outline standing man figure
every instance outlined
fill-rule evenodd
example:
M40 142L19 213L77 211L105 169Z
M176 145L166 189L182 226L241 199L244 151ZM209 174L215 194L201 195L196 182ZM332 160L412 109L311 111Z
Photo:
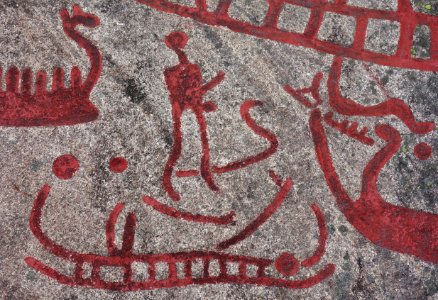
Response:
M173 142L172 151L165 166L163 177L163 184L166 191L171 198L176 201L180 200L180 194L173 188L172 181L173 171L180 157L182 150L183 135L181 127L181 119L182 115L185 110L191 110L195 115L199 127L201 140L202 152L200 171L201 176L212 191L220 190L214 181L211 170L210 161L210 151L207 130L207 125L204 113L215 111L218 107L211 101L203 102L203 96L210 90L217 86L224 78L225 74L221 71L211 80L207 84L202 84L202 74L199 66L190 62L182 49L186 46L188 39L187 35L183 32L173 32L166 37L165 41L166 45L178 54L179 64L173 67L167 68L164 73L166 83L169 91L169 95L172 108L173 130Z

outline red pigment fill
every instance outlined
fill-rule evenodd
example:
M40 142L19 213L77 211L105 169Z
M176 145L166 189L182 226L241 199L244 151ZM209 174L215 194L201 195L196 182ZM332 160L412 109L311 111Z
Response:
M395 98L389 99L381 103L375 105L367 106L362 105L348 98L342 96L340 91L339 84L341 76L343 57L336 57L333 62L327 83L329 95L329 105L338 113L349 116L379 117L390 116L392 115L398 118L415 134L425 134L430 132L435 129L435 124L432 122L418 122L416 121L412 111L409 107L403 100Z
M400 132L386 124L376 125L375 130L376 134L387 143L367 164L362 174L362 190L359 199L355 200L351 199L342 184L337 173L332 160L326 134L323 125L320 111L316 109L311 114L309 123L312 134L318 161L324 174L327 184L335 197L339 208L344 214L349 222L361 233L376 245L395 251L415 256L425 261L438 263L438 215L398 206L385 202L379 193L377 187L377 180L380 172L400 148L401 142Z
M262 106L263 102L255 100L247 100L240 106L240 113L242 118L250 129L256 134L262 137L268 141L270 145L267 149L257 154L249 156L239 160L231 162L223 166L212 166L212 172L220 174L229 172L244 168L246 167L264 160L268 158L278 151L278 141L277 136L273 133L257 124L251 116L249 112L251 108L258 106ZM199 174L199 172L195 170L181 170L176 172L176 176L181 177L188 177L195 176Z
M300 89L295 89L289 85L284 86L284 90L302 104L308 108L315 108L322 104L322 100L319 92L321 81L323 77L323 73L319 71L314 77L311 87ZM315 99L314 103L310 102L304 95L309 94Z
M348 116L377 117L394 116L398 118L415 134L425 134L434 130L436 125L432 122L420 122L416 121L412 111L408 105L401 99L392 98L376 105L366 106L360 104L351 99L342 96L339 85L341 76L343 57L335 57L330 70L327 83L329 98L329 104L332 109L340 114ZM311 87L300 89L295 89L289 85L284 86L284 90L302 104L308 108L317 108L322 102L318 91L322 77L322 73L317 73L314 78ZM365 144L370 145L374 145L374 140L367 136L368 128L364 127L361 131L358 131L358 124L355 122L350 122L346 120L340 123L333 119L333 112L328 112L324 117L326 123L341 132ZM312 104L304 95L310 93L315 100Z
M336 121L333 117L333 112L329 112L324 115L324 120L326 123L328 125L340 132L360 142L370 146L374 145L375 141L371 137L367 136L368 131L368 127L363 127L359 132L358 127L358 122L351 122L347 120L340 122Z
M224 72L219 72L217 76L204 85L202 82L202 76L201 71L198 65L190 63L186 55L182 50L185 46L188 40L187 34L181 32L173 32L166 37L165 41L166 45L178 54L179 64L173 67L166 69L164 73L167 86L169 91L172 110L173 128L174 126L172 151L165 166L163 177L163 184L166 191L171 198L176 201L180 199L180 195L173 187L171 178L175 167L180 157L182 150L183 135L181 127L181 118L184 111L191 110L195 115L200 131L202 150L201 167L201 176L211 190L215 191L219 190L212 177L210 163L210 150L207 132L207 123L204 115L206 111L212 111L215 106L207 102L203 102L203 95L218 85L224 78Z
M117 173L123 173L128 167L128 162L125 158L121 157L113 157L109 162L109 168L112 172Z
M123 202L117 204L108 218L106 229L109 256L98 255L89 253L80 253L66 249L52 241L44 232L41 227L41 220L45 204L50 192L50 186L43 186L35 200L29 220L30 229L48 253L64 259L70 265L75 265L74 275L63 274L32 257L26 257L25 262L40 273L68 286L123 291L135 291L187 286L195 284L199 285L214 284L249 284L261 286L274 286L292 289L308 288L315 285L332 275L335 269L334 264L328 264L311 277L298 280L290 280L266 276L265 270L274 262L269 259L207 251L196 251L156 254L134 254L133 249L136 219L133 213L127 214L121 250L116 247L114 241L114 226L124 206ZM101 277L100 271L102 267L110 267L121 267L123 274L123 279L118 281L107 281ZM148 280L135 281L132 276L132 263L141 263L147 266ZM156 279L156 264L166 264L169 270L167 278ZM193 277L192 267L196 261L202 261L204 265L204 272L202 277ZM209 273L210 261L220 261L220 272L218 276ZM238 275L227 273L229 264L238 265L239 271ZM249 277L246 272L248 264L255 267L257 275ZM84 264L92 267L91 277L84 277ZM178 277L176 264L183 265L185 276Z
M55 175L60 179L65 179L63 180L71 179L74 175L79 169L80 165L76 157L70 154L66 154L66 155L59 156L54 162L52 166L52 170Z
M318 246L313 255L305 260L301 262L301 266L309 268L317 264L321 259L324 254L326 249L326 245L328 237L328 232L324 215L318 205L312 203L311 207L316 217L318 225L319 235L319 241Z
M274 172L276 171L271 170L270 169L268 173L272 181L279 187L283 186L282 185L282 181L280 177Z
M296 89L289 85L284 85L284 90L296 100L300 103L306 107L311 109L316 108L322 104L323 102L321 97L319 91L321 85L321 81L323 77L323 73L319 72L314 76L312 83L310 87L300 89ZM327 124L338 131L358 141L367 145L374 145L374 140L368 136L368 127L363 127L359 132L358 128L359 124L356 122L351 122L347 120L340 122L333 118L333 112L329 111L324 115L324 119ZM315 100L312 102L304 95L309 94Z
M252 130L258 135L266 139L270 144L269 148L264 151L257 154L228 164L224 166L213 166L213 172L218 173L224 173L240 169L259 162L266 159L271 156L277 151L278 147L278 140L275 134L260 126L253 120L248 111L253 107L263 105L263 102L254 100L246 100L241 106L240 110L241 116L251 130Z
M111 256L127 256L133 253L132 252L134 241L136 222L136 217L134 213L129 213L126 219L122 241L122 248L119 250L115 244L115 225L122 211L125 206L124 203L118 203L114 208L110 214L107 221L106 226L106 239L108 254Z
M179 170L174 174L178 177L192 177L200 175L198 170Z
M115 225L120 214L125 206L125 204L123 203L118 203L114 208L110 214L107 221L106 226L106 241L108 254L112 256L114 255L118 255L120 251L118 250L116 245L115 242Z
M295 258L295 256L287 252L283 252L285 253L280 254L278 258L276 259L274 263L275 267L282 275L287 276L292 276L296 274L298 272L300 263L299 263L298 259Z
M394 11L373 9L350 5L345 0L331 2L324 0L267 0L268 9L261 25L257 25L236 19L229 15L228 10L233 0L220 0L215 11L209 11L205 1L201 0L196 1L196 6L192 7L178 4L169 0L137 0L137 2L160 11L178 15L182 17L193 19L208 25L226 27L230 30L264 39L268 39L287 44L307 47L337 56L342 56L382 65L400 68L415 69L426 71L438 71L438 17L414 11L410 1L399 1L398 9ZM366 49L365 44L369 20L379 20L394 21L400 23L400 36L395 54L385 54ZM349 45L342 45L319 38L319 34L324 17L327 13L335 14L354 19L356 24L353 43ZM291 32L279 28L278 23L280 15L285 5L292 5L310 9L310 15L307 25L303 33ZM430 59L418 59L411 56L414 35L416 27L424 25L431 29L431 40Z
M373 243L387 249L415 256L425 261L438 263L438 215L419 211L387 203L378 192L377 185L378 176L381 170L400 148L401 140L400 132L388 125L376 125L375 129L376 135L388 143L371 160L367 165L362 175L362 190L359 199L355 200L351 199L342 184L337 173L332 160L325 130L322 124L323 118L319 109L313 109L309 122L318 161L323 172L327 183L332 193L335 197L339 208L355 228ZM336 57L332 65L327 83L329 94L329 104L338 113L349 116L380 117L392 115L398 117L414 134L425 134L434 130L435 126L434 122L417 122L410 107L400 99L390 99L380 104L369 106L364 106L342 96L339 87L342 65L342 57ZM358 132L355 124L348 122L339 123L333 120L329 112L324 118L327 123L355 139L362 139L365 143L365 129ZM311 108L315 107L300 99L295 94L289 93L305 106ZM351 126L355 130L350 132ZM425 152L429 151L425 146Z
M321 210L315 203L311 207L317 219L318 224L319 236L319 241L318 246L312 256L304 260L300 263L293 254L286 252L280 254L275 261L274 264L276 268L279 272L285 276L292 276L299 271L299 265L300 265L306 268L309 268L317 264L322 258L324 254L326 249L326 245L328 237L328 232L326 224L324 215Z
M89 73L83 83L81 72L77 66L73 67L71 71L71 87L65 87L65 71L61 68L54 68L53 72L51 89L47 89L47 73L42 70L36 72L35 81L35 91L32 95L33 72L29 69L25 69L21 72L13 65L6 73L6 91L1 90L1 78L2 72L0 68L0 102L2 106L0 110L0 126L51 126L72 125L96 120L99 112L89 99L91 92L98 80L102 66L102 59L98 49L75 28L79 25L91 28L99 26L100 22L97 16L83 12L79 6L74 5L71 16L66 9L62 9L60 13L65 34L71 39L76 42L79 47L85 49L90 61Z
M134 213L129 213L127 217L126 216L126 221L124 229L122 247L120 251L121 255L123 256L132 254L134 242L136 223L136 217Z
M199 129L201 138L202 154L200 167L200 171L194 170L180 170L175 172L176 177L188 177L200 174L211 190L218 191L219 189L213 178L213 173L223 173L232 171L243 168L261 161L269 157L277 151L278 145L278 141L275 135L266 129L258 125L251 117L249 111L253 107L262 105L262 101L246 100L241 106L240 111L242 119L246 122L247 126L257 134L267 140L271 144L268 148L262 152L228 164L224 166L210 166L210 147L207 132L207 123L205 117L205 113L215 111L218 107L211 101L204 102L203 97L207 92L217 86L224 78L224 73L219 71L218 75L208 82L203 84L201 71L198 65L190 63L186 55L182 49L186 46L188 39L186 34L178 31L168 35L165 40L166 45L176 53L180 63L176 66L166 69L164 73L167 86L170 96L170 100L172 108L173 130L173 143L172 150L164 169L163 178L163 186L170 198L176 201L180 200L180 194L173 188L172 179L174 169L181 155L183 148L183 134L181 126L181 119L183 112L189 110L195 114Z
M289 177L282 185L279 191L274 199L263 211L259 216L244 228L244 229L234 236L226 240L221 242L217 245L217 249L222 250L229 248L229 247L238 243L245 239L253 233L269 219L279 208L285 199L292 188L293 184L292 180Z
M425 160L429 159L432 155L432 147L426 143L422 142L422 143L417 144L414 149L414 154L417 158L421 160Z
M161 213L174 218L192 222L204 223L204 224L208 223L218 225L228 225L234 222L235 214L234 210L225 215L221 216L209 216L197 214L193 214L186 212L181 211L174 208L166 205L149 196L145 196L143 199L144 203L150 206L154 209Z

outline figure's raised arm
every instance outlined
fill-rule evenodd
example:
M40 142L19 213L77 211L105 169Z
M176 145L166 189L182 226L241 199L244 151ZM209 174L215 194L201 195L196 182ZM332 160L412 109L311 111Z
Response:
M201 91L204 93L205 93L214 88L218 85L223 81L225 77L225 73L223 71L219 71L215 77L201 87Z

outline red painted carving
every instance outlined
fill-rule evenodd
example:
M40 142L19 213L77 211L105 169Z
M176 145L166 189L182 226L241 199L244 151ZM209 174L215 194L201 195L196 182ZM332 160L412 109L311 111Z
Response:
M143 202L150 206L154 209L161 213L177 219L180 219L193 222L204 223L209 223L219 225L228 225L235 222L235 213L233 210L225 215L221 216L208 216L197 214L193 214L186 212L180 211L172 207L166 205L162 203L155 199L148 196L143 197Z
M292 276L296 274L298 272L300 263L296 257L290 253L284 252L276 259L274 263L275 267L282 275L287 276Z
M295 89L289 85L284 86L284 90L293 97L300 103L308 108L314 109L323 103L319 93L320 86L323 75L321 72L316 74L313 80L311 87L307 88L299 89ZM333 119L333 112L329 112L324 115L324 119L327 124L335 129L340 132L365 144L369 145L373 145L375 141L367 135L368 131L367 126L358 131L358 124L355 122L350 122L346 120L339 122ZM315 102L313 103L304 95L309 94L315 99ZM336 85L335 88L339 88Z
M115 244L115 226L118 218L125 206L124 203L118 203L111 212L108 218L106 225L106 240L107 250L110 256L111 255L117 255L117 253L120 253Z
M55 67L53 74L51 91L46 89L47 77L45 71L37 71L35 79L35 90L32 94L32 81L33 75L31 69L26 69L21 72L13 65L6 73L6 90L3 91L0 84L0 126L51 126L70 125L92 121L98 117L98 111L88 98L100 75L102 65L101 56L98 49L75 28L80 25L92 28L99 26L100 21L97 16L83 12L79 6L75 5L71 16L66 9L62 9L60 13L65 34L87 52L90 62L90 69L86 78L83 83L80 69L76 66L71 69L71 87L64 86L64 69ZM2 78L2 71L0 67L0 82ZM20 74L21 76L21 88L19 91Z
M297 45L312 48L323 52L388 66L429 71L438 71L438 17L414 11L409 0L398 0L398 9L394 11L371 9L349 5L346 1L306 0L267 0L268 10L262 25L256 25L232 18L228 12L232 0L221 0L214 11L209 11L205 0L196 1L196 7L191 7L175 3L169 0L136 0L140 3L163 12L175 14L183 17L190 18L209 25L226 27L233 31L292 45ZM378 53L365 49L365 42L368 23L370 19L397 21L401 23L400 36L396 53L392 55ZM346 46L319 39L318 35L325 13L333 13L356 19L356 26L354 36L354 41L351 46ZM289 32L278 28L278 23L281 12L286 4L290 4L308 8L311 12L307 26L303 33ZM411 51L415 29L422 25L429 26L431 34L430 60L419 59L411 57Z
M164 168L163 181L163 185L170 198L176 201L180 200L180 195L174 188L172 182L173 173L182 151L183 139L183 133L181 127L181 119L183 112L189 110L194 113L199 127L202 147L202 155L200 167L200 174L211 190L218 191L219 189L214 180L213 173L223 173L236 170L258 162L267 158L276 152L278 144L276 136L272 133L256 124L249 114L249 110L253 107L262 105L261 101L248 100L243 103L241 107L241 116L248 126L257 134L270 142L270 147L266 150L256 155L234 162L230 163L225 166L211 166L210 161L210 150L209 141L207 133L207 122L205 118L205 113L213 111L217 109L216 105L212 102L204 102L203 97L207 92L217 86L223 80L225 75L223 72L219 72L216 77L203 85L202 74L198 65L190 63L183 49L186 45L188 41L187 35L182 32L173 32L166 37L165 41L166 45L178 54L179 64L173 67L166 69L164 73L167 86L169 91L172 108L173 130L173 142L172 151ZM199 170L180 170L175 172L177 177L198 176Z
M188 177L199 176L199 171L197 170L179 170L175 172L175 175L178 177Z
M74 156L70 154L66 154L59 157L54 161L52 168L53 173L59 178L64 180L71 179L74 175L79 169L80 165L78 161Z
M280 190L277 194L272 203L270 203L256 219L249 224L241 231L236 235L222 242L217 245L217 249L222 250L226 249L233 245L237 244L249 236L253 233L274 214L279 208L292 188L293 184L292 180L288 178L280 187Z
M244 159L232 162L224 166L213 166L213 172L218 173L224 173L240 169L250 165L261 161L266 159L272 155L277 151L278 147L278 141L276 135L272 133L266 129L260 126L254 121L250 115L249 110L254 107L263 105L263 102L254 100L247 100L241 105L240 112L242 118L253 132L267 140L271 145L264 151L256 155L250 156Z
M320 87L322 78L323 78L323 74L324 73L320 72L314 76L311 87L300 89L295 89L287 84L284 88L286 92L287 92L303 105L307 107L308 108L313 108L318 107L321 103L322 105L322 100L320 95L319 92ZM314 103L310 102L305 96L306 94L310 94L312 96L315 101Z
M121 157L113 157L109 162L109 168L112 172L117 173L123 173L128 167L128 162L125 158Z
M320 244L312 257L300 262L291 253L283 253L274 261L269 259L238 255L232 255L221 252L207 251L198 251L158 254L136 254L133 248L135 235L136 218L134 213L129 213L126 219L121 248L117 247L115 243L115 224L124 207L123 203L117 204L109 216L106 225L106 241L108 256L75 252L58 245L45 234L41 227L41 219L46 201L51 189L48 185L44 185L35 200L30 217L30 229L45 249L52 254L74 264L75 268L73 275L63 274L32 257L25 258L25 262L31 267L43 274L63 284L74 286L82 286L100 289L131 291L176 287L181 287L194 284L216 284L221 283L250 284L283 287L292 289L307 288L320 282L333 274L335 267L329 263L314 275L306 279L295 280L269 277L264 270L272 265L284 276L292 276L298 272L300 265L307 268L315 265L320 259L325 249L327 234L324 217L317 206L313 204L312 208L317 218L320 231ZM284 199L293 183L288 178L273 203L281 202L277 204L270 204L254 222L256 228L266 221ZM107 266L120 267L123 271L123 279L117 282L107 281L100 276L100 269ZM133 277L132 263L144 263L148 269L148 279L137 281ZM168 273L166 278L158 279L156 269L157 263L168 264ZM192 266L195 261L203 261L203 274L199 277L194 276ZM218 261L220 274L216 275L210 274L210 265L211 261ZM239 264L238 274L231 274L226 267L230 264ZM249 231L247 226L238 236L239 241L244 239L256 229ZM91 276L87 277L84 273L85 264L92 266ZM251 266L257 269L256 274L250 275L246 269ZM177 264L181 264L184 268L183 274L178 273Z
M324 215L320 208L315 203L311 207L317 219L319 231L319 244L313 255L301 262L301 266L309 268L317 264L322 258L325 252L326 248L326 244L328 237L328 231L327 229Z
M196 117L198 123L201 136L202 153L201 166L201 175L211 190L217 191L218 189L212 177L210 163L210 150L207 132L207 124L205 118L204 113L216 109L215 105L211 102L205 107L202 98L205 93L219 84L224 79L224 73L220 72L216 77L206 84L202 85L202 76L200 68L196 65L189 62L185 54L182 50L185 46L188 40L187 36L182 32L174 32L166 37L166 45L177 53L180 62L177 66L166 69L165 74L166 83L169 90L172 109L172 116L174 127L172 152L166 164L163 176L163 184L170 197L175 200L179 200L180 196L173 188L171 180L173 170L182 152L182 137L181 121L182 113L186 110L192 110Z
M89 253L80 253L67 249L53 241L44 233L41 227L42 212L51 189L47 184L43 186L35 200L29 221L31 231L48 252L75 265L74 275L65 275L49 267L32 257L28 257L24 260L31 267L63 284L113 290L130 291L171 287L179 287L194 284L211 284L222 283L251 284L292 288L305 288L315 285L333 274L335 268L333 264L328 264L311 277L298 280L269 277L265 271L272 264L282 276L290 277L296 274L301 267L310 268L319 262L325 252L327 233L324 216L318 206L311 205L317 219L320 234L319 245L312 256L300 262L292 253L284 252L274 260L248 256L226 254L224 250L246 239L267 221L280 207L292 188L293 184L291 178L284 181L271 170L268 175L280 189L272 202L251 222L235 235L219 243L216 251L198 251L158 254L136 254L134 248L136 215L132 212L127 215L121 247L117 247L115 240L115 225L125 205L119 202L109 215L106 225L106 244L108 256ZM209 141L207 134L207 122L204 114L218 109L213 102L203 102L203 96L210 90L217 86L224 78L224 73L220 71L215 78L204 84L199 66L189 62L183 50L189 38L182 32L173 32L165 38L166 45L178 55L179 65L165 70L166 83L169 90L174 128L174 138L172 150L164 169L163 184L166 191L173 200L179 200L180 196L173 188L171 179L182 151L182 141L181 118L183 112L189 110L195 114L201 135L202 154L200 170L178 170L174 173L179 177L196 176L200 175L211 190L218 191L212 174L224 173L240 169L268 158L277 151L278 141L275 135L257 124L249 113L251 108L262 105L262 101L246 100L240 107L241 117L252 131L269 142L269 147L261 152L222 166L211 166ZM158 201L151 197L145 195L143 202L166 216L184 221L226 226L236 224L234 210L222 216L208 216L181 211ZM70 179L79 168L79 163L73 155L65 155L57 158L53 165L53 174L62 179ZM123 278L117 282L110 282L103 279L100 274L101 268L107 266L120 267L123 271ZM122 173L128 168L128 161L122 157L113 157L109 162L109 169L115 173ZM146 280L136 281L133 277L132 263L142 263L148 266L148 276ZM158 280L156 266L159 262L168 265L168 273L166 278ZM195 261L203 261L203 274L200 278L193 275L192 266ZM211 261L219 261L219 275L211 275L210 270ZM228 270L228 264L239 264L238 274L231 274ZM92 265L91 277L85 276L84 265ZM185 274L178 274L177 264L183 264ZM250 275L246 269L250 266L256 269L256 274ZM77 6L73 11L79 14Z
M292 89L295 93L290 92L291 88L287 86L285 90L306 106L312 109L309 122L318 161L323 172L327 183L332 193L335 197L339 208L353 226L373 243L382 247L395 251L415 256L425 261L438 263L438 215L436 214L419 211L387 203L378 192L377 183L379 173L399 149L402 141L400 134L395 128L386 124L377 124L374 129L377 136L386 142L385 146L381 148L367 164L362 175L362 189L361 194L357 200L351 199L340 181L339 176L333 163L325 129L323 123L324 119L329 126L339 127L331 120L332 113L328 113L331 118L323 117L320 109L312 105L307 105L301 98L305 96L297 90ZM390 99L382 103L371 106L363 106L341 95L339 87L339 83L342 64L342 58L338 57L334 61L328 79L329 101L330 107L340 114L349 116L379 117L392 115L397 117L415 134L425 134L434 130L435 124L431 122L420 122L416 121L408 105L400 99ZM415 148L416 154L421 160L430 157L432 151L429 145L422 143ZM345 133L351 137L366 142L365 136L359 133L366 133L366 130L351 133L347 123L341 123L342 127L340 131ZM353 128L358 128L355 123ZM313 84L312 88L316 88Z
M355 101L342 96L339 87L343 58L341 57L336 57L333 62L329 75L328 81L329 101L330 106L337 112L344 115L351 116L379 117L388 116L394 116L398 118L415 134L423 134L431 132L435 128L435 124L431 122L417 122L410 108L403 100L394 98L389 99L379 104L371 106L366 106L359 104Z
M268 170L270 171L268 173L272 181L279 187L283 186L282 185L282 181L280 177L272 170Z
M422 142L422 143L417 144L414 149L414 153L417 158L421 160L425 160L429 159L432 155L432 150L431 146L426 143Z
M350 122L346 120L339 122L333 119L333 112L329 112L324 115L324 121L330 126L342 133L365 144L372 146L376 142L371 137L367 136L368 130L367 126L358 131L358 122Z
M351 199L342 184L332 160L324 123L345 135L369 146L376 145L367 127L359 129L359 123L346 120L338 121L333 115L372 117L396 116L415 134L426 134L435 129L435 123L416 121L410 108L403 100L389 97L385 102L370 106L364 106L342 95L339 86L343 58L347 57L388 66L434 71L438 71L438 18L413 11L409 0L400 0L397 11L382 11L351 6L344 0L330 2L323 0L268 0L269 10L261 26L233 19L227 12L233 0L220 0L215 11L209 11L205 0L195 0L196 6L190 7L164 0L136 0L153 8L197 20L215 26L224 26L234 31L293 45L299 45L334 54L335 58L327 80L330 111L323 114L320 107L323 101L319 91L324 73L316 74L310 87L298 89L286 85L284 90L311 111L309 123L317 158L331 192L335 197L339 208L353 226L376 245L395 251L415 256L425 261L438 263L438 215L414 210L387 203L378 192L377 181L380 172L400 148L401 136L396 129L386 124L375 125L374 130L377 136L386 142L366 166L362 175L362 192L357 200ZM110 213L105 227L107 255L76 252L59 245L45 234L41 226L43 210L50 192L48 184L43 186L34 202L29 222L31 230L46 251L75 265L74 275L63 274L32 257L24 259L30 267L63 284L112 290L129 291L221 283L246 284L283 287L292 289L312 287L333 274L335 266L329 263L311 277L298 280L270 277L265 270L272 266L284 277L293 277L303 268L311 268L320 262L325 252L328 235L324 215L316 203L311 206L317 220L319 232L319 245L311 256L301 261L292 253L283 252L274 259L229 254L224 251L249 237L272 217L285 200L294 184L290 178L284 181L272 170L269 175L279 190L274 198L255 219L236 234L217 244L215 251L194 251L173 253L141 254L135 252L134 245L137 218L131 211L126 217L121 248L115 244L115 225L125 207L124 203L118 203ZM223 81L226 75L221 72L204 84L200 67L189 61L183 50L189 40L184 32L174 32L166 37L165 43L179 57L179 64L166 69L164 73L172 108L173 132L172 151L164 167L163 186L170 198L176 201L181 198L172 183L173 174L179 177L201 176L211 190L219 191L213 175L234 171L266 159L277 151L278 141L275 135L255 122L249 112L251 108L262 105L261 101L247 100L240 107L241 117L252 131L269 142L269 147L262 152L222 166L211 165L206 113L214 111L218 108L213 102L204 101L205 94ZM99 50L75 29L79 24L94 28L100 24L96 16L84 13L78 6L74 6L72 16L65 10L60 11L65 33L87 52L92 66L84 83L80 71L76 66L71 71L71 88L64 87L64 70L54 69L52 91L46 91L46 74L41 71L36 74L35 93L31 94L32 72L27 69L21 72L21 89L19 93L20 70L13 66L6 73L6 91L0 91L0 126L47 126L68 125L95 120L99 113L88 98L99 77L102 65ZM401 35L395 55L375 53L364 48L368 19L381 19L401 22ZM202 155L199 170L175 170L183 149L182 114L189 110L195 115L200 133ZM318 39L318 34L326 11L355 18L357 24L353 44L349 46L338 45ZM182 221L228 226L236 223L234 210L221 216L200 215L179 210L145 195L143 202L163 215ZM292 4L309 8L311 12L307 27L303 34L287 32L278 28L279 16L285 4ZM430 59L426 60L412 58L410 54L414 32L417 25L429 25L432 35ZM53 172L59 179L71 179L79 168L79 163L73 155L62 155L53 163ZM123 278L115 283L101 278L100 269L107 266L118 267L123 270ZM433 150L427 143L420 143L414 147L414 155L422 161L430 158ZM128 167L128 161L121 157L113 157L108 164L113 173L123 173ZM132 266L135 262L147 265L148 278L140 281L134 279ZM193 273L192 267L195 261L203 261L203 274L197 278ZM158 279L156 264L166 264L168 268L167 277ZM210 266L213 261L219 261L219 275L211 275ZM238 265L238 274L232 274L227 270L230 263ZM91 276L85 276L84 265L92 266ZM257 269L256 275L250 275L246 269L251 266ZM183 265L183 274L179 274L177 265Z

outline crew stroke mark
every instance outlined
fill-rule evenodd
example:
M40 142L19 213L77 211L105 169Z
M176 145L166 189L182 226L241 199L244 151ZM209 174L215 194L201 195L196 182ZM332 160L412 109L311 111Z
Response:
M71 86L66 88L64 69L55 67L53 74L51 90L47 90L47 73L41 70L36 73L34 92L32 92L33 71L25 68L21 73L16 66L10 67L6 73L6 90L3 92L0 84L0 126L14 126L19 127L72 125L96 120L99 114L98 110L89 100L90 95L99 78L102 67L102 59L98 48L89 40L82 36L76 27L80 25L91 28L99 26L100 21L97 16L85 12L78 6L74 4L71 16L65 8L60 13L65 34L85 50L90 62L90 69L84 82L82 82L82 73L78 67L74 66L71 71ZM2 71L0 67L0 83L2 79Z

